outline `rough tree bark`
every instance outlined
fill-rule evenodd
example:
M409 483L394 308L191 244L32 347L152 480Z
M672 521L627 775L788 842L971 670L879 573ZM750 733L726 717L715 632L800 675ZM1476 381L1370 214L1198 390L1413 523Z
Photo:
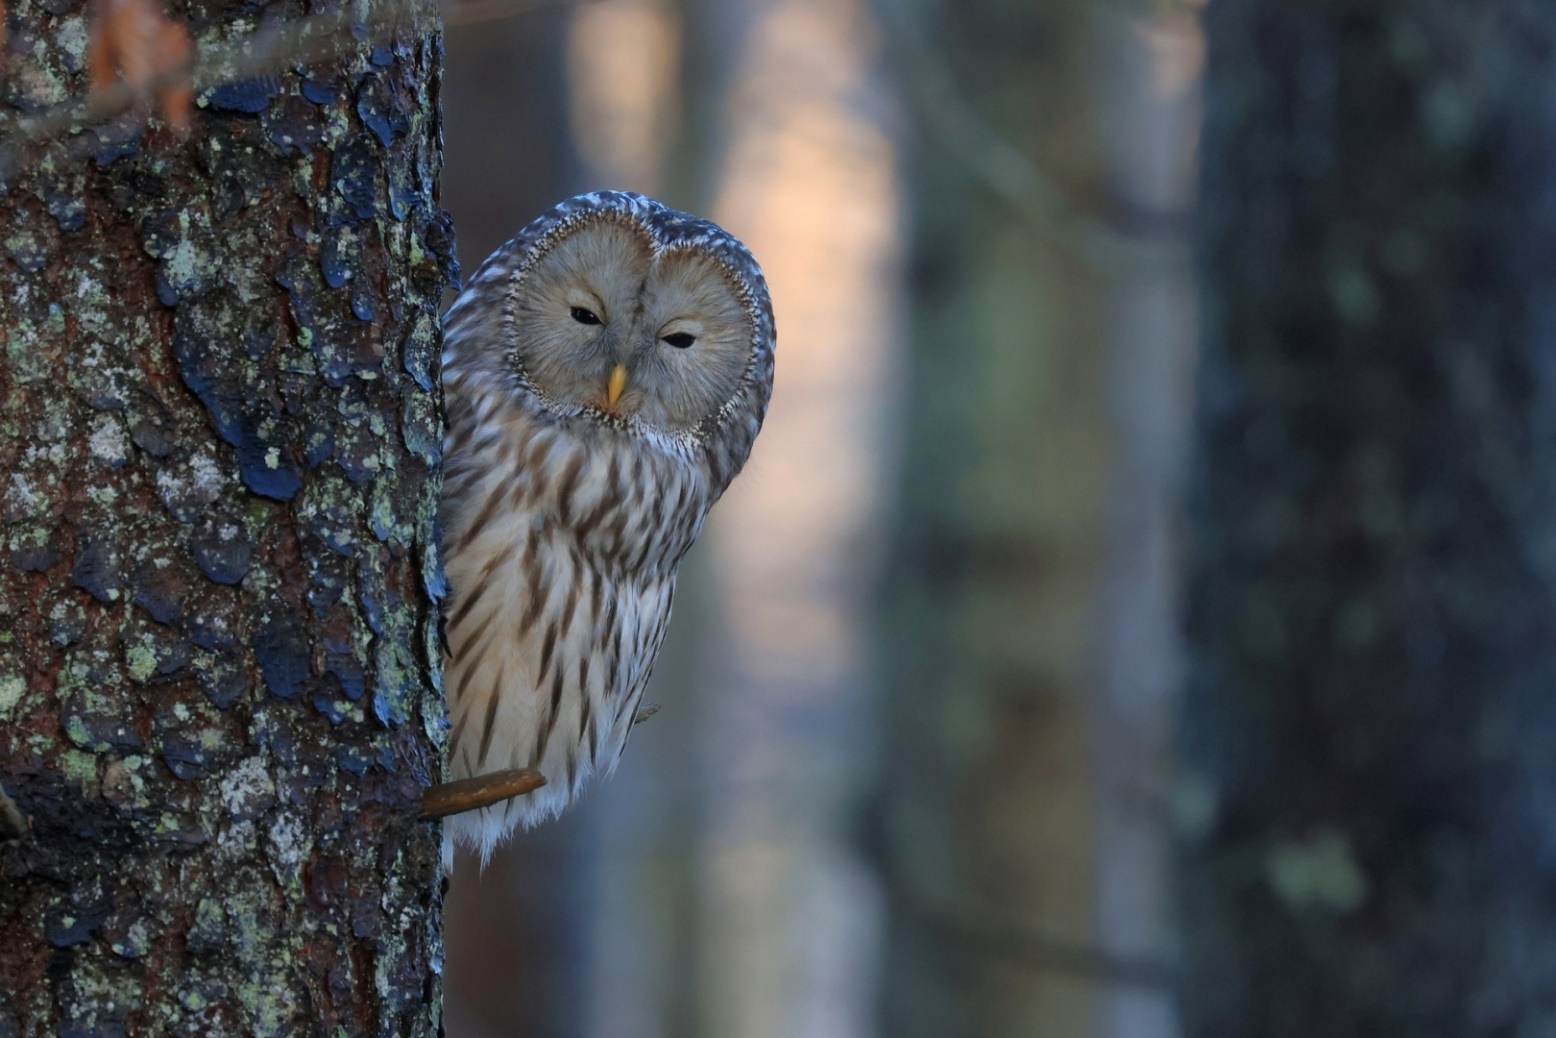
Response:
M0 603L0 782L32 820L30 833L0 849L0 1035L430 1035L438 1031L441 949L437 827L414 820L419 790L439 777L444 722L434 601L441 583L434 528L440 443L438 302L452 265L450 231L437 203L439 34L432 10L339 58L207 92L187 143L129 125L42 147L0 182ZM24 0L13 5L3 93L14 111L80 94L87 8L77 0ZM207 0L174 8L202 39L306 17L302 4Z
M1550 805L1556 800L1556 579L1550 546L1556 526L1556 318L1549 287L1556 272L1556 96L1550 89L1556 14L1547 5L1426 0L1221 0L1207 9L1211 53L1202 193L1206 308L1196 471L1180 824L1188 1034L1204 1036L1501 1036L1547 1034L1556 1018L1556 834Z

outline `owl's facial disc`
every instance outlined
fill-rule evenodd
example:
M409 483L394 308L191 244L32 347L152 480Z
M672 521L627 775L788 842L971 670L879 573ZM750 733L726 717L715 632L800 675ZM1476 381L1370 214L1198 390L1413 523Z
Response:
M621 417L635 416L647 424L673 432L688 431L732 399L752 355L754 330L731 274L716 260L691 248L655 254L647 238L629 224L602 218L579 227L541 256L520 282L513 301L518 362L535 386L554 401Z

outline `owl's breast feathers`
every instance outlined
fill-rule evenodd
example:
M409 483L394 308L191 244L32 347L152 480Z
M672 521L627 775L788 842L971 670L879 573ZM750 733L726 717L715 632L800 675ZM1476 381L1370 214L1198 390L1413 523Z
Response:
M447 378L451 427L445 446L445 485L441 518L449 581L447 686L453 727L450 758L455 779L518 766L537 768L549 783L533 794L447 822L454 838L479 846L485 856L515 825L528 825L560 812L594 773L613 769L623 749L669 619L677 565L696 537L712 500L707 465L695 455L669 450L603 425L567 423L519 398L469 392Z
M451 591L447 627L452 769L457 779L515 767L536 767L549 785L503 805L452 818L445 833L486 853L513 828L559 812L592 774L615 767L669 619L676 570L712 505L746 462L771 397L776 340L771 303L761 269L744 245L716 225L627 191L580 195L553 207L489 257L445 317L443 382L450 426L444 449L443 544Z

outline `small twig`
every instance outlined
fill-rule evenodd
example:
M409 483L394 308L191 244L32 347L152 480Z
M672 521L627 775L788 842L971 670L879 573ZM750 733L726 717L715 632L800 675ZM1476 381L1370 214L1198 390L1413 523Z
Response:
M659 704L649 704L640 710L635 716L633 720L633 726L640 724L659 712L661 708Z
M0 789L0 841L20 840L27 835L30 827L27 818L1 786Z
M423 820L433 820L489 806L547 785L545 777L535 770L526 768L498 772L434 786L424 792L419 808L419 817Z

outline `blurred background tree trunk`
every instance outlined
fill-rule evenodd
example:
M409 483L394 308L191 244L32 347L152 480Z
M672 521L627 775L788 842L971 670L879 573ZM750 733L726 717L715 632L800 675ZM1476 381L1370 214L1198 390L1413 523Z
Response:
M0 1035L433 1035L439 1031L442 950L437 827L415 821L419 792L440 777L438 741L445 724L438 682L436 510L442 422L437 402L439 297L450 273L451 233L438 204L440 33L428 8L409 25L342 58L208 91L186 142L124 122L40 146L0 182L0 343L0 781L31 820L30 833L0 847ZM79 58L88 15L79 4L13 3L5 100L27 112L87 89ZM292 5L204 4L190 26L198 38L298 17Z
M1108 145L1111 227L1130 248L1117 264L1107 300L1109 372L1103 409L1112 427L1115 447L1106 516L1106 556L1100 594L1100 680L1094 705L1093 750L1097 788L1097 945L1126 970L1102 986L1099 1027L1104 1038L1173 1038L1180 1032L1176 1003L1165 976L1176 958L1177 939L1172 904L1172 830L1164 806L1170 797L1172 736L1182 670L1180 633L1182 505L1190 437L1192 376L1196 351L1196 293L1188 243L1195 186L1204 41L1195 11L1159 5L1131 8L1097 4L1092 16L1093 78L1100 95L1099 127Z
M569 192L568 172L578 163L567 120L567 40L573 5L555 3L522 11L518 17L450 26L442 99L446 114L446 171L442 180L446 203L458 231L461 260L472 274L490 253ZM558 825L540 828L528 853L500 852L483 872L476 857L460 851L447 895L447 1030L456 1038L564 1037L579 1034L587 993L582 981L584 935L573 922L584 901L580 878L583 861L579 847L558 837Z
M897 204L889 98L877 68L877 38L865 0L600 0L516 20L519 36L498 47L489 26L450 34L448 194L470 265L560 196L607 186L637 190L714 219L752 247L772 286L780 340L775 402L747 469L719 504L681 572L674 618L646 698L664 709L636 731L618 772L557 821L518 836L478 878L470 858L456 869L449 900L450 1029L462 1037L526 1035L661 1038L855 1035L869 1032L879 908L871 873L851 850L855 799L870 772L866 627L872 575L879 561L882 446L897 393ZM506 171L483 158L495 126L519 137ZM552 113L559 132L508 129L515 111L530 125L537 110ZM476 55L507 71L501 79L468 63ZM484 178L496 189L475 199L465 187ZM463 135L454 121L460 108L471 113Z
M1162 817L1173 674L1174 516L1185 426L1193 302L1177 239L1184 225L1197 114L1197 32L1189 16L1083 2L1037 5L982 1L881 6L919 138L912 164L913 251L908 280L913 368L900 518L883 607L886 747L882 855L890 918L880 1033L895 1036L1172 1036L1176 1024L1167 985L1172 953L1165 894L1168 836Z
M1181 735L1186 1027L1191 1036L1498 1036L1548 1033L1556 1016L1556 835L1551 807L1556 800L1556 579L1552 551L1556 457L1556 94L1550 90L1556 12L1544 5L1284 0L1221 0L1208 8L1210 51L1201 230L1207 301L1193 498L1187 697Z

